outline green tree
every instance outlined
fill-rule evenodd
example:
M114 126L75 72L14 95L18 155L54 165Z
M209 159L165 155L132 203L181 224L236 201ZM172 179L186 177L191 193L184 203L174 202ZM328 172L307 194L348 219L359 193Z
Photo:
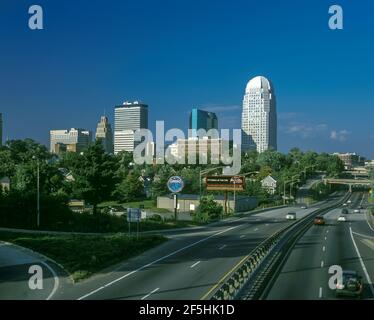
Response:
M170 192L167 187L167 182L168 180L171 176L176 174L176 171L169 165L161 165L157 173L154 178L151 189L153 199L154 198L158 196L164 195Z
M117 170L117 164L113 156L106 154L100 141L96 141L94 144L90 145L84 153L78 157L72 167L72 171L74 179L73 185L73 189L76 194L81 197L89 203L93 205L93 213L97 214L97 204L110 199L111 195L114 190L118 178L116 174Z
M206 222L210 220L214 220L219 219L223 212L223 207L214 200L214 196L210 195L201 198L200 203L197 209L197 211L195 215L195 220L202 222Z
M119 201L124 202L128 202L137 200L143 197L144 195L143 183L142 183L139 178L141 177L135 175L131 173L127 175L127 177L118 184L115 191L114 192L115 196Z

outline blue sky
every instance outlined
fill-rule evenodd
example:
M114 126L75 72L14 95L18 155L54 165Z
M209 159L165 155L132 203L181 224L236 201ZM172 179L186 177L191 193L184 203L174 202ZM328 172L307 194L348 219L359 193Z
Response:
M206 0L69 1L65 0L44 1L2 0L0 4L0 110L3 114L5 127L4 136L12 139L30 137L48 145L49 130L78 127L94 130L99 117L105 111L112 121L114 106L126 100L140 100L149 104L151 129L156 120L165 120L167 128L187 128L189 110L194 106L217 112L221 127L240 128L241 106L246 83L254 76L263 75L272 80L276 91L279 122L278 143L281 152L296 146L306 150L351 152L355 151L374 159L373 101L374 83L374 2L370 0L344 1L306 0L302 1ZM28 28L28 7L33 4L42 5L44 12L44 30L34 32ZM333 4L342 5L344 12L344 30L333 31L328 28L328 7Z

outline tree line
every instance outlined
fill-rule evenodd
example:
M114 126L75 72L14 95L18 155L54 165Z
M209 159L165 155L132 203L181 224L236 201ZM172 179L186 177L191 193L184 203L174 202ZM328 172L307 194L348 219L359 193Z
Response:
M128 152L121 152L115 155L105 153L100 141L93 143L82 154L74 153L66 153L59 157L50 153L45 146L30 139L8 141L0 150L0 177L9 177L11 186L10 190L0 192L0 226L11 226L35 227L37 170L39 167L42 226L48 226L58 229L71 227L81 218L70 211L67 205L70 199L83 199L93 206L93 216L100 216L99 204L105 201L116 201L120 203L142 200L148 196L153 199L169 193L166 183L171 175L181 175L185 182L184 194L196 194L200 192L200 171L213 168L217 165L138 165L134 163L132 154ZM278 180L277 197L281 196L283 183L298 174L300 185L317 171L325 171L327 176L338 177L345 168L338 157L324 153L320 154L311 151L303 152L296 148L285 154L270 150L260 154L254 151L242 155L242 163L241 174L249 173L245 189L239 194L257 197L260 203L268 203L274 200L274 196L267 193L261 186L261 180L269 174ZM209 194L202 185L202 195ZM221 172L212 170L211 174Z

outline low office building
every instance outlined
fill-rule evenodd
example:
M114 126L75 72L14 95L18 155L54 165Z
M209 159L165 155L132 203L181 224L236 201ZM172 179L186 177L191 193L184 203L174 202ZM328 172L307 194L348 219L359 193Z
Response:
M206 157L208 164L213 157L219 160L223 153L224 148L229 151L230 142L226 140L219 138L215 138L205 137L201 138L195 137L191 137L187 139L179 139L168 147L168 151L170 155L174 157L179 163L192 163L187 159L190 157L196 159L196 163L201 163L201 157Z
M65 152L73 152L80 153L84 151L88 147L92 140L92 134L90 131L82 129L77 129L73 128L69 130L50 130L50 150L52 153L59 154Z
M2 190L6 191L4 190L10 190L10 179L8 177L4 177L0 179L0 191Z
M238 196L235 197L235 201L231 194L227 200L228 212L243 212L251 210L257 207L258 203L257 198L254 197ZM192 214L196 212L200 202L199 203L200 195L183 194L178 194L178 212L187 212ZM174 200L172 195L166 195L157 197L157 208L166 209L170 211L174 211ZM225 199L223 195L215 195L215 201L219 204L224 208L225 203Z
M334 153L333 155L337 156L344 164L346 170L349 170L353 168L354 167L360 166L364 166L365 164L365 158L355 153Z

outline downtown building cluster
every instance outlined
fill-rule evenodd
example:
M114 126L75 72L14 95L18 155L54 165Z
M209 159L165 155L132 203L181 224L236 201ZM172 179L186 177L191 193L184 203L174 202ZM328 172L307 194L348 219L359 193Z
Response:
M98 122L95 135L89 130L81 128L50 130L50 151L58 155L65 152L71 152L82 153L92 142L93 138L102 141L105 152L116 154L121 151L133 152L138 143L135 138L135 132L140 129L149 129L149 109L148 105L138 101L131 102L127 101L114 107L114 131L107 117L103 115ZM242 143L241 147L242 151L255 150L262 152L270 149L277 150L277 121L275 93L272 83L264 77L260 76L250 80L246 86L241 117ZM189 122L189 133L187 139L178 139L166 146L170 154L177 158L181 152L188 149L189 144L199 142L214 148L222 149L223 140L218 137L212 137L207 134L212 128L218 130L218 118L214 112L193 108L190 113ZM155 157L155 143L150 142L145 149L147 154ZM2 142L2 117L0 113L0 145Z

